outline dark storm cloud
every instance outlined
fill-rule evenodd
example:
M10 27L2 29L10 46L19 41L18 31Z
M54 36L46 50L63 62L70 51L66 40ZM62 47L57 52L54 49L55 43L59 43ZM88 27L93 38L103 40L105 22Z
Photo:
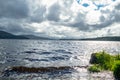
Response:
M45 20L46 14L46 6L41 5L41 6L37 8L37 9L33 11L31 17L30 18L31 22L34 22L39 23Z
M27 1L25 0L0 0L0 18L26 18L27 17L29 13L29 9L27 5Z
M67 26L69 26L73 28L76 28L82 31L88 31L89 29L89 27L82 21L80 22L75 22L67 24Z
M114 7L118 10L120 10L120 3L119 3Z
M109 15L108 16L106 19L103 15L99 18L101 19L101 24L95 26L99 28L100 26L102 28L107 27L115 23L119 23L120 21L120 3L116 5L112 11L108 10L110 9L105 10L101 10L101 14Z
M34 33L34 29L29 26L26 25L26 24L29 20L28 21L28 17L30 17L30 11L29 7L30 8L28 4L28 1L26 0L0 0L0 30L2 30L15 34L21 34Z
M75 18L74 22L70 22L68 25L68 26L75 27L82 31L86 31L90 29L89 28L87 24L86 25L84 18L85 20L85 14L78 13L76 17Z
M15 34L24 34L22 33L26 34L28 33L32 33L36 30L33 28L32 28L22 21L21 20L11 19L0 19L0 30L2 30Z
M60 5L57 3L53 4L48 10L48 12L47 19L52 21L56 21L56 22L60 20L59 18L61 9L60 10Z

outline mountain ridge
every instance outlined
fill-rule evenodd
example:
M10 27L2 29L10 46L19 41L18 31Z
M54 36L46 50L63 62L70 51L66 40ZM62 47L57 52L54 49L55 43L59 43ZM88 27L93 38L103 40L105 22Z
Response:
M120 36L105 36L107 37L102 37L90 38L80 39L83 40L89 40L102 41L120 41Z
M2 31L0 31L0 39L29 39L27 37L16 35L14 35L8 32Z
M55 39L44 37L37 36L33 35L15 35L5 31L1 31L0 29L0 39L29 39L42 40L75 40L88 41L120 41L120 36L110 36L102 37L90 38L76 39L71 39L73 38L69 39Z
M47 40L52 40L50 38L37 36L33 35L20 35L26 37L30 39L34 39Z

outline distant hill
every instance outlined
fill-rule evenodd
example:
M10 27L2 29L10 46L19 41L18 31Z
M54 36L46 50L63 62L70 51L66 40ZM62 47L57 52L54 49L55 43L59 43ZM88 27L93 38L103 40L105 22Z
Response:
M0 31L0 39L34 39L47 40L52 40L50 38L42 37L31 35L14 35L10 33L4 31Z
M90 38L80 39L83 40L90 40L103 41L120 41L120 36L112 36L108 37L100 37L94 38Z
M14 35L10 33L4 31L0 31L0 39L29 39L23 36L20 36Z
M109 37L103 37L91 38L78 39L59 39L62 40L81 40L86 41L84 40L91 41L120 41L120 36L113 36Z
M34 39L47 40L82 40L95 41L120 41L120 36L116 36L106 37L102 37L92 38L78 39L55 39L44 37L37 36L33 35L14 35L10 33L4 31L0 31L0 39Z
M52 40L49 38L43 37L32 35L20 35L26 37L30 39L34 39L47 40Z

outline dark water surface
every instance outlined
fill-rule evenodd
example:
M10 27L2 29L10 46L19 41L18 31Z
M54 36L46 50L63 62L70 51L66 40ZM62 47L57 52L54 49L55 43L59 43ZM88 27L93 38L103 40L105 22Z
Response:
M90 75L86 68L82 68L74 67L74 69L71 69L59 71L42 73L24 73L10 72L4 75L1 73L7 68L13 66L18 66L37 67L53 67L68 66L72 66L70 67L77 66L84 66L89 65L89 61L91 53L104 50L112 54L115 54L120 53L120 42L106 41L71 41L53 40L0 40L0 72L1 72L0 76L0 80L90 80ZM91 80L93 80L92 78Z

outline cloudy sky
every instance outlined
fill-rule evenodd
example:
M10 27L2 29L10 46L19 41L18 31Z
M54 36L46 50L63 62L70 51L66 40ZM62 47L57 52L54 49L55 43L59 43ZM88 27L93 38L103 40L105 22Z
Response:
M81 38L92 37L111 36L120 36L120 0L0 0L0 30L2 30L13 33L14 34L20 35L21 34L30 34L40 36L55 38L77 38L75 39Z

